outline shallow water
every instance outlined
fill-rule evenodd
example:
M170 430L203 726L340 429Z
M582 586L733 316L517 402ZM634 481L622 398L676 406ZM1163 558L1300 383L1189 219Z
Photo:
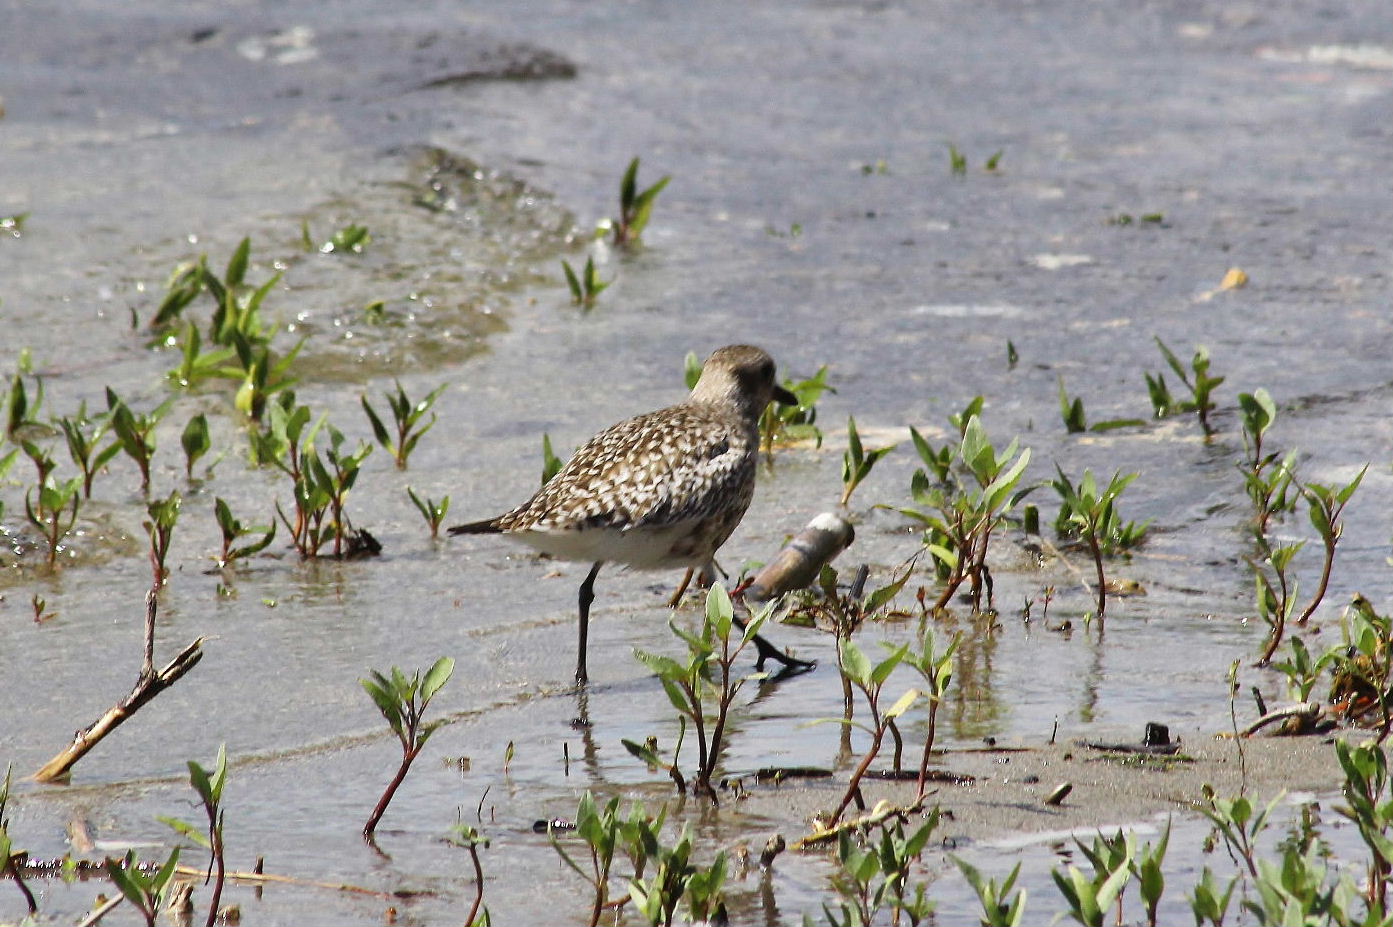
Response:
M781 452L722 560L729 570L763 558L839 494L840 424L853 413L868 444L903 439L908 424L941 441L948 415L982 393L990 434L1034 448L1030 476L1140 470L1123 514L1153 521L1151 541L1117 570L1149 593L1112 602L1104 637L1077 628L1089 602L1071 572L1003 537L996 566L999 630L971 626L939 734L945 746L1041 742L1051 734L1132 740L1153 719L1192 739L1228 727L1227 667L1254 657L1264 631L1252 612L1235 393L1265 386L1283 407L1271 444L1301 448L1307 478L1344 482L1368 461L1319 623L1328 640L1351 593L1391 606L1387 513L1393 496L1386 160L1393 74L1374 57L1312 53L1352 40L1393 47L1393 13L1292 2L1273 7L1035 4L576 6L544 0L525 4L263 5L68 4L61 12L5 3L0 59L1 216L29 212L21 237L0 238L0 372L30 348L52 414L101 405L108 384L142 410L162 401L176 356L130 329L131 311L148 320L176 263L204 253L220 268L243 235L253 239L251 280L285 269L267 313L308 340L297 394L354 438L371 436L357 403L401 383L414 398L445 382L437 424L400 473L376 450L349 505L385 548L375 561L302 564L279 544L228 579L206 573L218 542L211 499L221 495L244 521L269 522L283 480L248 468L229 393L212 387L180 400L160 428L154 492L185 491L170 587L162 594L157 661L206 634L204 662L85 759L65 788L17 783L9 832L36 857L61 856L69 820L85 819L101 854L134 840L152 857L171 839L155 815L192 815L183 763L229 749L229 863L420 896L394 900L283 888L228 893L257 922L380 922L389 903L407 923L456 921L474 893L465 853L442 842L454 819L484 820L489 904L498 923L542 923L581 888L531 822L570 815L585 788L661 802L671 789L621 748L620 739L675 738L671 708L630 649L674 651L661 601L671 577L602 572L590 647L592 688L583 702L569 688L579 565L543 563L494 539L431 542L404 489L452 499L451 522L501 511L536 487L543 431L563 453L609 422L680 398L683 355L742 340L767 346L790 375L829 365L836 390L819 408L827 444ZM147 565L134 467L116 460L56 576L0 552L0 758L27 775L127 690L137 674ZM803 726L841 710L829 637L790 626L771 635L821 664L813 674L760 693L740 713L725 765L733 775L770 765L846 765L835 725ZM396 747L356 682L370 668L423 667L445 653L459 665L432 710L448 718L384 818L377 856L357 832L394 765ZM1153 335L1184 356L1203 342L1224 382L1214 442L1187 419L1080 437L1065 434L1056 408L1059 377L1095 421L1150 413L1142 372L1164 370ZM612 214L619 174L639 154L642 184L671 174L637 256L593 249L609 288L589 314L570 308L558 261L582 262L594 222ZM840 564L870 563L880 581L917 546L902 518L871 506L908 504L909 445L884 460L854 497L859 539ZM828 861L785 855L764 894L752 873L734 889L741 922L797 924L827 897ZM685 805L708 853L806 824ZM185 486L177 436L196 412L208 412L222 459L202 485ZM319 240L351 221L374 235L362 256L304 252L302 224ZM44 917L70 921L91 905L95 885L41 884ZM27 461L0 487L6 532L21 536ZM1051 911L1046 864L1027 852L1033 894ZM1280 678L1244 668L1242 681L1282 700ZM933 888L953 911L966 890L951 872ZM1245 289L1216 291L1230 265L1251 275ZM949 172L948 144L968 155L967 176ZM17 893L0 890L0 918L18 918ZM975 851L1008 869L1016 850ZM1047 621L1038 617L1045 586L1058 587ZM57 617L32 623L35 593ZM1163 223L1109 224L1159 211ZM1046 628L1071 616L1072 636Z

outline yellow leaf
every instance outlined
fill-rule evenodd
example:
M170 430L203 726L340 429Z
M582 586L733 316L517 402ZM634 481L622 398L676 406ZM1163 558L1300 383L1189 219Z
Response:
M1247 285L1249 279L1247 274L1241 268L1233 267L1228 270L1222 280L1220 285L1220 289L1225 290L1229 290L1241 288Z

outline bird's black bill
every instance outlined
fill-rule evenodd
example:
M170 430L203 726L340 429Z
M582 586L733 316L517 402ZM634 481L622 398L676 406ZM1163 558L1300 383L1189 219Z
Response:
M799 405L799 398L793 393L787 389L776 384L774 388L772 397L775 402L784 405Z

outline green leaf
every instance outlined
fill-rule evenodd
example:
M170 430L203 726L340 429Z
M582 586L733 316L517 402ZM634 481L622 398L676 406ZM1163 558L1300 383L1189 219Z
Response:
M864 686L869 686L872 682L872 666L870 661L855 643L849 639L842 642L842 667L849 679Z
M429 702L451 677L455 666L454 658L442 657L436 661L428 671L421 684L421 700L423 707L425 703Z

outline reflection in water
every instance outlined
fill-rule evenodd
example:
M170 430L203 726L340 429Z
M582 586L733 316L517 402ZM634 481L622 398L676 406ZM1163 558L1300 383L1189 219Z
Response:
M589 713L589 692L583 687L578 687L575 692L576 700L576 716L570 721L570 726L580 734L582 747L581 759L587 774L592 781L598 781L602 778L599 764L598 751L594 738L593 727ZM567 761L567 770L569 775L569 761Z
M1088 635L1091 653L1088 669L1082 678L1083 689L1078 710L1079 720L1084 723L1092 723L1096 718L1100 690L1103 677L1103 628L1101 622L1097 622L1098 630L1096 637Z
M994 657L998 646L996 614L979 612L972 615L966 624L957 652L953 686L947 702L947 718L954 736L964 741L999 735L1004 730L1007 715L1006 706L995 693L992 676ZM950 615L953 629L958 629L964 623L954 615Z

